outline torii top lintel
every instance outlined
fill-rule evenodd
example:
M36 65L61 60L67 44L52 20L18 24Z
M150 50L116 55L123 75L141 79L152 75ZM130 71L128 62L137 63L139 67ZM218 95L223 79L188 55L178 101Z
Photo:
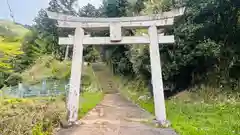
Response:
M85 28L106 28L110 26L110 24L114 23L118 23L123 27L134 27L132 28L139 27L148 27L152 25L161 26L168 26L173 24L174 18L175 17L180 16L184 14L185 8L183 7L184 8L180 8L172 10L168 12L164 12L160 14L156 14L149 16L126 17L114 18L95 18L83 17L79 17L61 14L62 13L56 13L48 11L47 12L48 15L50 19L54 19L58 21L58 25L59 27L72 28L80 27Z

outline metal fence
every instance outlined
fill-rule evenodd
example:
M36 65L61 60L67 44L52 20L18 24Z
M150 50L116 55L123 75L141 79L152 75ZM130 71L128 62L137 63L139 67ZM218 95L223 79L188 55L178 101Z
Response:
M69 83L68 81L50 80L43 80L43 81L37 84L31 85L23 83L19 83L18 86L12 86L2 89L0 93L0 98L4 96L14 97L17 98L34 97L41 97L52 96L56 96L64 94L68 94L67 93L69 89Z

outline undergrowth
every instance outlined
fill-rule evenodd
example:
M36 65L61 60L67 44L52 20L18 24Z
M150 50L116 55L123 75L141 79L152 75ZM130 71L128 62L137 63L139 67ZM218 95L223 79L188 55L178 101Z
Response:
M50 98L46 97L42 98L38 97L36 98L20 99L6 99L0 100L0 131L1 135L50 135L54 133L54 129L58 127L60 123L60 121L66 118L66 109L65 105L64 96L59 97L52 97ZM83 92L80 97L80 105L78 114L80 119L88 112L92 109L102 100L103 96L102 92Z
M62 97L54 97L56 98L50 97L52 98L40 98L18 99L4 99L0 101L0 133L3 135L50 135L53 131L55 127L57 127L61 119L66 115L65 110L65 102L64 102Z

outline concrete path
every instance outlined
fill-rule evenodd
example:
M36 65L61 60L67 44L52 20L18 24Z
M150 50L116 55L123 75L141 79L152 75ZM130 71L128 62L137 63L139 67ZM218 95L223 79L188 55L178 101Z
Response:
M94 67L94 69L104 90L111 94L106 94L102 102L89 112L85 117L80 120L81 125L72 129L63 130L57 134L60 135L178 135L171 129L167 129L155 128L153 123L149 122L149 120L153 120L153 116L124 98L117 92L117 88L114 84L113 80L110 73L106 72L106 68L105 68Z
M96 108L91 111L81 120L82 124L71 134L74 135L176 135L176 134L173 130L169 129L165 129L155 128L154 127L147 124L145 124L142 122L151 119L151 115L150 115L130 102L121 97L120 95L116 93L117 94L110 94L106 95L102 102Z

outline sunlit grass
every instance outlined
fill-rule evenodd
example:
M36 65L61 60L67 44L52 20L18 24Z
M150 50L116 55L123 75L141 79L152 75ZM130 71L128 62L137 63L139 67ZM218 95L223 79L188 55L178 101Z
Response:
M79 113L79 118L81 118L88 112L96 106L103 98L103 93L101 92L87 92L83 93L80 97L80 105L78 115Z
M7 20L1 20L0 18L0 26L5 27L3 28L7 28L7 30L11 31L13 33L17 36L22 37L28 32L29 32L29 30L20 25L14 23L14 22Z
M175 97L166 101L167 117L172 124L172 128L173 128L181 135L240 135L240 104L239 99L235 98L234 100L230 100L229 98L225 98L228 100L222 100L224 95L220 93L214 97L210 94L208 98L206 98L207 95L204 96L203 91L199 92L185 92L181 95L176 98ZM153 99L145 100L147 101L139 100L138 101L138 97L143 95L142 93L135 90L130 90L126 85L121 88L121 93L126 97L130 98L132 101L151 113L154 114L154 104ZM230 97L226 94L225 97Z
M182 102L178 100L170 100L166 102L166 103L168 118L171 120L173 128L181 135L236 135L240 134L240 103L236 103L232 104L228 103L213 103L209 104L205 103L188 103Z

